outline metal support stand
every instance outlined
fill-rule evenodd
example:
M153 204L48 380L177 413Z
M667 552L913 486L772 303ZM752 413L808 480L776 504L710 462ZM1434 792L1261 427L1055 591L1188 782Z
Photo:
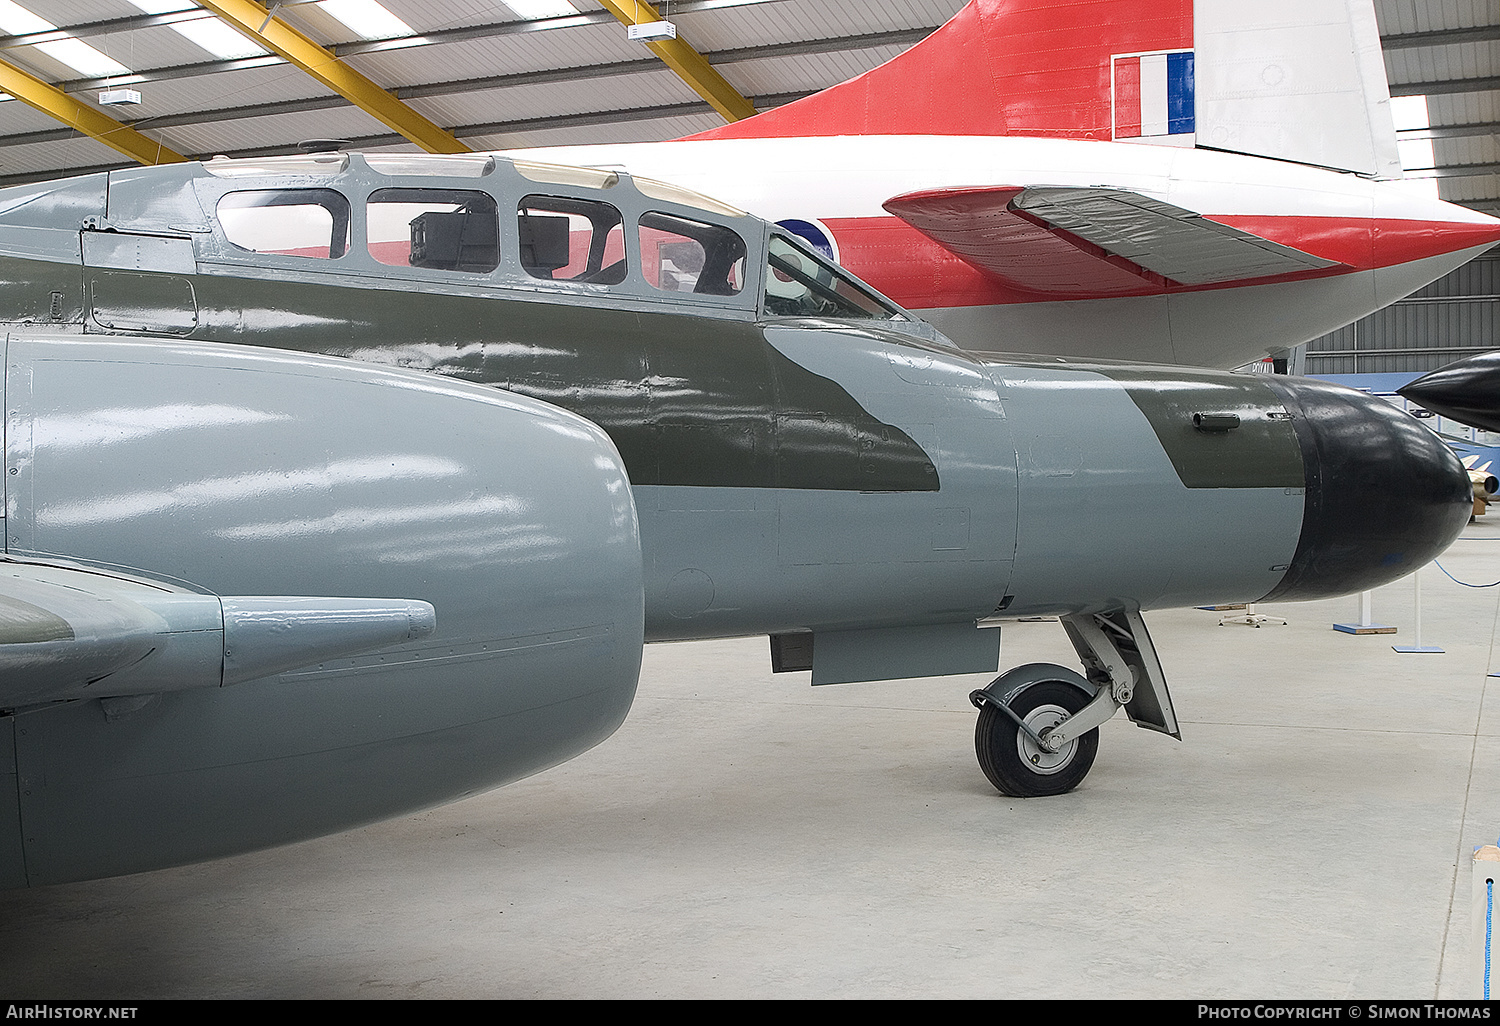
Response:
M1400 653L1443 653L1444 649L1437 646L1423 646L1422 637L1420 570L1411 575L1414 581L1415 623L1414 628L1415 644L1411 646L1392 646L1393 650Z
M1268 623L1283 625L1288 625L1288 621L1282 618L1263 615L1255 613L1255 603L1245 605L1245 615L1223 617L1219 622L1220 626L1231 624L1252 626L1258 628Z
M1372 600L1372 592L1367 590L1360 593L1360 614L1358 623L1333 623L1333 629L1346 633L1358 635L1379 634L1392 634L1397 633L1397 627L1390 625L1373 623L1371 610Z

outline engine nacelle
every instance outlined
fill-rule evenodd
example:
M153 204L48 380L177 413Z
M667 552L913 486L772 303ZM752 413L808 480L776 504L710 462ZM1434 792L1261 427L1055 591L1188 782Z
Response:
M154 869L313 837L479 792L563 761L606 738L626 716L639 677L644 617L640 544L631 490L614 445L595 425L547 404L482 386L327 358L199 343L71 337L11 337L6 360L5 542L12 559L116 572L192 599L223 658L201 652L152 678L148 662L130 662L135 677L55 683L0 708L0 886L52 883ZM325 640L300 649L289 633L310 623L346 635L363 608L338 597L393 597L432 605L437 623L393 636L400 643L352 655ZM140 623L168 622L160 603L141 599ZM274 602L222 599L218 621L213 596L282 596ZM193 631L179 615L178 641Z

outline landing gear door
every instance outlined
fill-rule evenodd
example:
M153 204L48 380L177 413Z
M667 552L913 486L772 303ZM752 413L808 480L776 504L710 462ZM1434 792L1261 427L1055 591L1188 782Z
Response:
M1108 680L1109 652L1101 652L1100 648L1111 649L1127 667L1132 678L1131 695L1124 707L1135 725L1181 739L1166 680L1143 617L1139 609L1117 609L1106 613L1096 614L1091 618L1103 633L1101 641L1098 632L1082 630L1075 617L1063 617L1064 628L1089 673L1090 679L1104 686Z

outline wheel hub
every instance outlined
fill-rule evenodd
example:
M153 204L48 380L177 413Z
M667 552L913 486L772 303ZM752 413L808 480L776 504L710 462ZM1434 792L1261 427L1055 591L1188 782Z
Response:
M1017 749L1021 760L1035 772L1041 774L1055 773L1065 768L1072 760L1079 744L1076 739L1065 744L1055 753L1037 745L1025 731L1018 731L1016 737ZM1048 731L1056 728L1071 715L1067 710L1058 705L1046 704L1038 707L1025 717L1024 722L1037 736L1045 738Z

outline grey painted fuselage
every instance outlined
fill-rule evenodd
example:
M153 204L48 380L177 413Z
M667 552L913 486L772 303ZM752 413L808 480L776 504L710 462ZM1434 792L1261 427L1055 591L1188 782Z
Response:
M638 500L646 562L648 639L664 639L972 621L1002 609L1010 616L1255 599L1273 591L1293 559L1305 505L1303 458L1276 394L1254 378L1165 370L1127 389L1111 366L967 354L897 314L855 320L777 316L766 299L765 225L642 193L623 175L603 189L527 179L501 159L463 177L434 157L405 178L372 170L356 155L314 160L137 169L0 199L0 256L16 284L4 292L4 318L47 321L90 333L143 332L315 351L424 369L494 385L561 405L605 427L624 456ZM736 296L662 291L641 278L642 242L623 232L629 276L608 285L539 279L522 265L511 211L539 195L610 204L629 226L651 211L721 224L743 236L750 250ZM485 190L501 213L496 268L481 273L386 264L362 238L381 188ZM217 213L229 195L335 191L349 203L348 240L336 256L252 251L230 240ZM1210 408L1243 409L1257 432L1203 433L1133 400L1131 390L1186 388ZM1188 460L1224 467L1224 479L1185 480L1159 436L1183 433ZM1268 445L1280 455L1270 462L1245 461L1245 452Z

